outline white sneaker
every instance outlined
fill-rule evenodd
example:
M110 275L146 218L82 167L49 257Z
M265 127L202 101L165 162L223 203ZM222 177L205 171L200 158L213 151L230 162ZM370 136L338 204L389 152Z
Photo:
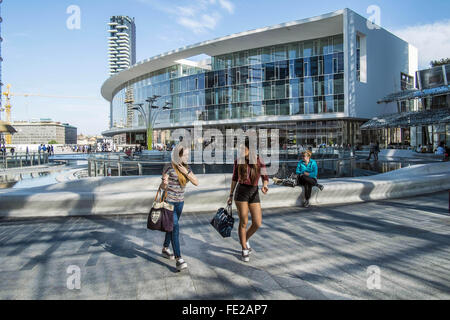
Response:
M174 260L175 259L174 255L169 248L163 248L162 251L162 255L165 259L166 258L170 260Z
M251 249L250 245L248 240L246 243L247 248L249 252L249 254L252 253L252 247Z
M244 262L249 262L249 250L242 250L242 257L241 257Z
M180 271L187 268L187 263L181 258L177 260L176 265L177 270Z

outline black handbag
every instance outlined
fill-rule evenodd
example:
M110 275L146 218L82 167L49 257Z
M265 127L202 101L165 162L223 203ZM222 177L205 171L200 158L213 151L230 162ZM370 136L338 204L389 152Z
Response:
M165 193L163 198L158 201L158 196L161 189L159 188L158 190L147 220L147 228L151 230L155 230L165 232L173 232L173 209L174 211L173 205L169 204L165 200L167 193Z
M231 232L233 228L234 224L234 219L232 215L232 210L231 206L228 206L227 209L222 208L218 209L218 210L214 217L211 221L211 225L216 229L223 238L226 238L231 236Z

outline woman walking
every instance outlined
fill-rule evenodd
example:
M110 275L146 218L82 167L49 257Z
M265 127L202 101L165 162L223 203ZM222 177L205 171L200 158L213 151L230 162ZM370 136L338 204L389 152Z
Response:
M178 144L172 152L171 164L166 164L163 170L161 188L162 189L166 190L166 198L168 203L172 204L174 208L173 215L174 220L173 231L166 233L165 239L162 251L162 256L171 260L176 259L176 267L178 271L180 271L187 268L187 263L182 259L179 240L179 220L180 220L184 204L185 185L189 182L198 187L198 180L187 163L189 158L190 150L179 144ZM169 248L170 243L174 251L173 254Z
M242 248L242 260L249 263L249 256L251 249L248 241L254 233L258 230L262 223L262 214L258 186L258 181L261 176L263 184L262 191L265 195L268 191L268 184L269 180L266 171L265 163L257 156L253 155L251 159L249 153L249 142L247 139L244 144L240 146L240 150L245 156L245 163L239 164L237 159L234 163L233 174L230 193L227 203L231 206L233 199L233 193L237 184L235 196L234 198L238 212L239 218L239 227L238 232L240 241ZM248 215L249 210L253 221L251 226L247 231Z
M308 150L303 153L302 160L300 160L297 166L296 172L298 176L297 177L297 184L304 186L305 190L305 198L304 207L308 208L310 206L309 202L310 196L311 198L312 187L316 186L322 191L324 187L323 185L317 183L317 179L318 169L317 164L315 160L311 159L312 152Z

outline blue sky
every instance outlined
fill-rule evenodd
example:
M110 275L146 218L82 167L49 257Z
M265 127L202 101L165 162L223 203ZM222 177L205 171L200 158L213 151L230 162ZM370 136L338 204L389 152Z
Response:
M3 82L12 84L12 92L54 95L93 97L88 100L61 99L57 98L13 97L12 120L27 120L39 118L50 118L77 126L80 134L99 134L108 128L109 104L100 96L100 87L108 76L107 24L111 15L128 15L136 18L137 30L137 61L183 46L239 32L323 14L347 7L366 17L370 16L366 8L376 4L381 10L381 26L419 47L420 67L426 67L430 59L450 57L450 0L408 1L355 1L251 0L98 0L4 0L2 6L2 30ZM69 30L65 24L70 15L65 12L70 5L78 5L81 10L81 29Z

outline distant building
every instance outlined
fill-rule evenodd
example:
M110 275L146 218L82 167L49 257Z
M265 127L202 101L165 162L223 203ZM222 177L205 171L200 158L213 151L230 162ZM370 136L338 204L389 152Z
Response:
M66 123L56 122L49 119L43 119L36 122L13 122L12 125L18 132L12 136L12 144L47 144L51 141L56 141L57 144L77 144L77 128Z
M134 19L127 16L112 16L108 24L110 28L108 31L110 35L109 38L109 57L110 75L113 75L127 68L136 63L136 28Z
M450 145L450 64L448 64L418 71L415 73L416 84L415 88L413 78L405 78L402 82L401 91L396 92L388 95L379 101L378 104L393 103L397 103L397 112L376 117L364 124L361 128L363 131L363 137L367 137L366 143L370 140L378 140L383 144L401 144L408 147L431 146L430 151L435 150L440 142L445 142L447 146Z

